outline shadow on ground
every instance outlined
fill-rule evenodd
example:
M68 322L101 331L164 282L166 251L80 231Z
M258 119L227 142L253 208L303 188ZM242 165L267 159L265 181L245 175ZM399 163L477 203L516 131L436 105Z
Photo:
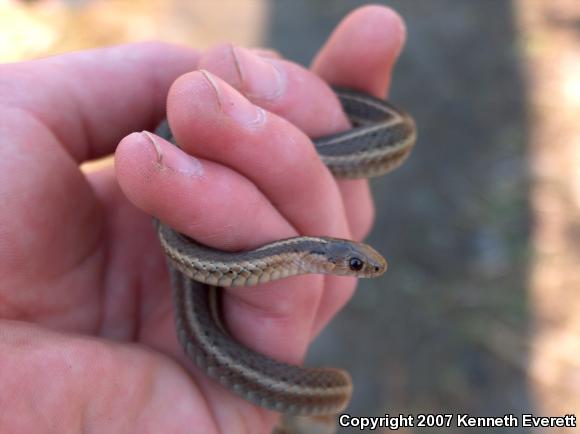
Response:
M525 85L520 69L511 3L506 1L462 2L448 0L413 2L400 0L387 2L404 16L408 27L408 42L395 72L390 99L415 115L419 128L419 141L412 157L401 170L373 183L379 218L369 242L386 255L392 267L379 282L362 282L351 304L319 339L311 352L309 364L339 364L354 374L355 392L349 413L360 416L408 413L468 413L474 416L500 416L531 411L533 404L528 392L524 369L528 358L525 350L529 318L526 282L529 253L529 225ZM345 13L363 2L354 1L281 1L271 1L270 30L264 42L291 58L307 64L333 27ZM522 428L498 428L496 432L527 432ZM414 427L407 432L431 433L430 429ZM470 428L470 432L484 432L483 428Z

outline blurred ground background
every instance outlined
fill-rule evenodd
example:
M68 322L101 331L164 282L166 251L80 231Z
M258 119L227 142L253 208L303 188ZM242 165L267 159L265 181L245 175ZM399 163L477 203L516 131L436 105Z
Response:
M381 3L394 7L408 22L408 42L395 71L391 99L415 115L419 128L419 141L413 156L403 168L374 184L378 209L377 224L369 242L385 253L392 267L382 280L363 282L352 302L313 345L309 363L345 366L354 376L355 394L349 413L361 416L390 414L467 412L474 416L499 416L529 412L547 416L580 414L580 253L580 2L576 0L398 0ZM222 0L14 1L0 0L0 61L15 61L76 49L154 38L204 47L223 41L276 48L290 58L306 64L342 16L363 2L353 0ZM527 433L528 429L502 428L494 432ZM399 432L431 432L417 427Z

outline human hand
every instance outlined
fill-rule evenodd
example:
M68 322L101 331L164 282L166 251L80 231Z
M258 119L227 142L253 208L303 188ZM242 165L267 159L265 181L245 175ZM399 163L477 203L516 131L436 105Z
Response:
M349 128L335 96L321 80L383 96L405 33L400 19L389 9L373 6L355 11L341 24L313 62L313 74L270 53L221 46L203 53L164 44L139 44L77 53L0 67L0 195L4 206L0 218L0 331L0 432L185 432L267 432L275 422L275 414L252 406L199 373L186 359L175 337L169 285L163 256L147 212L205 244L222 249L245 249L300 233L360 239L368 232L372 221L372 204L366 181L335 181L322 165L306 135L318 136ZM311 340L352 294L354 280L329 276L300 276L257 287L226 291L223 309L229 331L245 345L277 359L298 364ZM136 132L118 141L131 131L151 130L164 115L166 96L171 85L166 111L183 152L161 139ZM87 174L78 169L80 163L115 151L116 172L110 166ZM210 72L186 72L200 68Z

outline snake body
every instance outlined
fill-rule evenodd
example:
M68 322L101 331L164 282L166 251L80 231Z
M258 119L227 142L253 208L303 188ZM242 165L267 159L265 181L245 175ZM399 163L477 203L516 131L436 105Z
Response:
M371 277L382 274L387 268L383 257L368 245L347 240L324 237L298 237L274 242L255 250L233 253L216 250L199 244L155 219L159 239L168 259L174 294L175 318L178 337L188 357L201 369L234 393L255 404L272 410L295 415L320 415L336 413L344 409L349 402L352 386L349 373L333 368L308 368L290 365L272 359L245 347L232 338L221 321L219 307L218 287L254 285L299 274L318 273ZM410 116L385 101L352 90L336 89L337 95L353 126L349 131L316 139L314 143L322 160L336 177L356 178L376 176L389 172L400 165L410 153L416 138L415 124ZM172 140L170 129L164 123L156 133Z

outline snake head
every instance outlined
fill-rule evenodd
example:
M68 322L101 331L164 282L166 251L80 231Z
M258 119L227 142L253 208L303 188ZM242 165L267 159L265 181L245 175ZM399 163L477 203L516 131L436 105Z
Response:
M326 246L326 253L328 261L333 265L331 274L345 275L366 278L375 277L384 273L387 268L387 262L377 251L368 245L345 240L335 240Z

